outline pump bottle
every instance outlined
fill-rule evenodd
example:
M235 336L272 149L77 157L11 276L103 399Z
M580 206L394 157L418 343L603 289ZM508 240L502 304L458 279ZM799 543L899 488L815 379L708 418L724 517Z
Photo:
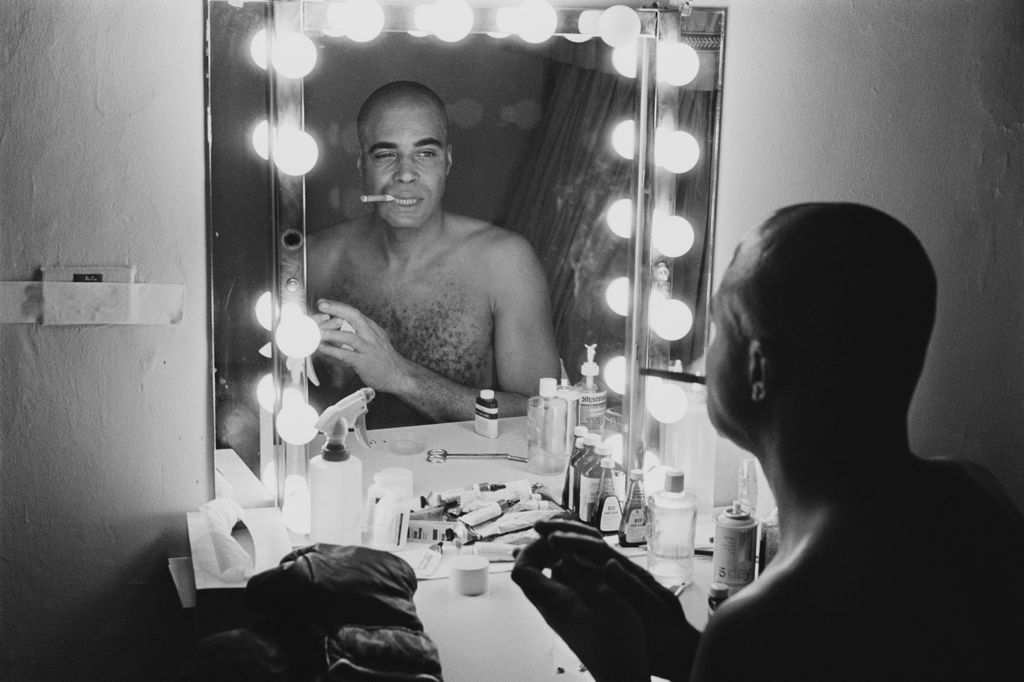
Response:
M587 427L589 431L600 434L604 434L604 429L607 404L607 390L598 383L599 368L595 360L596 344L584 345L587 353L587 361L582 364L581 371L583 378L575 387L579 394L579 413L577 423Z

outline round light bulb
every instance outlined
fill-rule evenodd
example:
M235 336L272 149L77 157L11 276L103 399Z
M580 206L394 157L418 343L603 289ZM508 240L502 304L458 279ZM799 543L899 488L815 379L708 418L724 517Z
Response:
M652 311L650 322L652 330L661 338L670 341L674 341L682 338L691 330L693 323L693 315L689 307L684 303L676 299L667 299L659 304Z
M605 298L608 305L615 313L621 316L626 316L628 312L630 291L629 285L629 281L627 277L618 277L611 282L606 289Z
M670 216L656 215L653 226L652 235L652 244L657 251L666 257L675 258L683 255L688 252L694 243L695 235L693 227L685 218L675 215Z
M315 66L317 59L316 47L310 38L301 33L287 33L274 41L271 50L271 62L278 73L286 78L299 79L309 74Z
M616 71L627 78L635 78L637 71L637 63L638 57L637 48L635 43L631 43L613 49L611 57L612 64Z
M385 23L385 13L380 4L375 0L348 0L348 24L344 33L352 40L358 42L370 42L379 36L383 30Z
M685 414L688 408L688 400L685 392L682 387L672 383L659 380L653 381L649 377L647 387L646 396L647 410L656 421L666 424L671 424L680 420Z
M520 8L513 6L503 6L496 9L495 20L496 27L500 33L508 35L519 33L520 19Z
M267 120L261 120L253 129L251 136L251 142L255 151L263 160L269 160L270 137L269 124Z
M273 307L272 296L270 291L265 291L259 297L254 307L257 320L262 327L269 331L272 329L272 319Z
M511 33L493 31L489 31L484 33L490 37L496 39L504 39L510 37Z
M281 408L278 413L275 422L278 433L285 442L295 445L302 445L312 441L318 432L315 426L318 416L316 410L307 404L298 389L290 387L283 392Z
M624 159L634 159L635 123L633 120L624 120L617 124L613 130L612 135L612 145L615 151Z
M625 390L626 380L626 361L624 356L616 356L607 361L603 369L602 375L605 383L609 390L619 394L623 394Z
M265 29L261 29L254 34L249 45L250 55L257 66L263 70L267 70L267 34Z
M655 138L655 163L671 173L682 174L692 169L698 162L700 155L699 145L696 140L690 133L683 131L673 131L666 129L658 129Z
M576 43L583 43L589 40L592 36L575 33L565 33L562 37L571 42Z
M279 170L286 175L297 176L305 174L314 167L318 159L318 146L314 138L305 131L290 127L286 127L279 130L274 144L274 161Z
M657 66L658 80L674 86L681 86L692 82L697 75L700 67L699 56L692 46L685 43L659 43L657 54Z
M639 16L632 8L624 5L615 5L604 10L601 15L598 24L598 30L603 41L612 47L618 47L635 42L641 31L641 24Z
M258 403L262 409L268 412L273 412L275 408L276 398L276 387L272 373L266 373L257 384L256 393Z
M456 42L466 37L473 28L474 18L472 10L465 0L438 0L434 5L432 16L433 26L432 32L441 40L447 42Z
M319 345L321 338L321 333L318 325L308 316L301 312L297 305L293 303L284 304L275 336L275 341L279 349L286 355L293 358L303 358L312 354Z
M577 25L581 34L591 36L596 36L600 34L600 22L602 10L591 9L582 11L578 17Z
M607 212L606 217L606 222L614 234L623 238L629 238L632 233L633 207L631 199L623 198L612 203Z
M301 535L310 533L311 527L311 497L304 477L294 474L287 477L285 486L286 492L282 507L282 519L286 527L293 532Z
M525 0L519 6L518 28L517 32L524 41L536 44L546 41L554 34L558 24L557 14L553 7L545 0Z
M613 460L619 464L622 464L623 458L623 437L621 433L616 433L604 438L603 442L609 446Z

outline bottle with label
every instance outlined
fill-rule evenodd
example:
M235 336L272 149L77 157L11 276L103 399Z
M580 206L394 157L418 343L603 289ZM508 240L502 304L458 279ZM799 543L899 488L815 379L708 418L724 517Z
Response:
M581 371L583 378L574 388L580 393L578 423L587 427L589 431L603 434L607 407L607 390L601 386L597 378L600 371L598 365L595 360L596 344L586 345L587 361L582 364Z
M621 522L618 532L619 545L623 547L634 547L646 544L649 529L648 512L648 505L643 485L643 471L639 469L632 469L629 476L629 486L624 503Z
M567 403L567 451L570 457L573 449L576 436L574 431L578 425L579 404L580 394L574 387L570 385L568 377L563 375L561 381L556 390L558 396L563 397Z
M583 449L578 455L572 466L570 497L571 511L575 512L580 520L586 520L580 515L581 509L581 496L582 474L592 465L598 462L599 458L596 452L596 448L601 442L601 435L594 433L587 433L583 438Z
M475 402L475 431L480 435L490 438L497 438L498 434L498 407L494 392L492 389L482 389Z
M716 517L714 534L712 568L712 580L724 583L729 587L730 595L735 594L739 589L753 581L754 577L757 522L737 500L731 506Z
M609 489L605 486L606 480L611 484L617 502L625 497L625 475L621 465L615 463L611 456L612 452L610 444L598 441L594 447L594 456L580 461L586 466L581 471L579 493L579 518L586 523L599 527L594 521L595 513L601 501L602 492ZM598 434L590 434L599 439ZM605 465L606 459L611 466ZM610 531L617 531L617 526Z
M345 443L348 431L348 422L342 417L338 417L331 424L324 427L326 439L320 454L312 458L309 465L310 497L310 523L309 532L311 541L342 545L358 545L361 539L362 489L362 465L360 459L351 455Z
M624 497L624 472L621 465L617 464L609 453L600 460L600 469L597 493L589 521L591 525L606 535L617 533L622 521L622 501Z
M672 469L666 472L664 489L649 497L649 508L651 528L648 543L647 566L649 572L663 585L671 587L692 582L697 509L696 494L684 488L685 478L682 471Z
M779 529L778 510L776 506L761 522L760 527L760 534L758 556L758 575L760 576L777 553L779 545Z
M530 472L543 475L561 473L564 469L567 458L566 444L567 404L566 400L556 394L557 385L555 378L541 378L539 386L539 395L529 398L527 406L527 468Z
M584 450L583 440L587 433L586 427L578 426L574 428L574 444L566 464L561 501L562 508L568 511L575 511L575 497L573 489L574 476L573 476L574 468Z

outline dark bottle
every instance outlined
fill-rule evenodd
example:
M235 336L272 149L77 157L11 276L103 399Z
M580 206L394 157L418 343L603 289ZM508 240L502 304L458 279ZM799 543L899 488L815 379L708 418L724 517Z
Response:
M576 488L578 488L578 479L574 477L575 467L580 458L584 453L584 437L587 433L586 427L578 426L574 427L574 444L566 466L562 492L561 505L567 511L577 511L578 490L574 489L574 481L577 482Z
M573 468L572 479L572 487L570 493L573 510L581 521L587 521L583 508L584 502L583 496L585 491L582 478L585 471L600 460L595 450L601 442L601 436L596 433L588 433L583 439L583 450L579 455Z
M641 469L634 469L630 472L629 485L622 511L622 517L618 532L619 545L623 547L634 547L646 544L649 527L649 521L647 501L643 485L643 473Z
M724 583L718 582L714 582L709 586L708 599L708 616L711 617L717 609L729 596L729 586Z
M583 482L592 482L596 478L596 488L593 488L593 500L590 504L587 515L587 522L605 535L616 533L621 523L622 513L621 501L624 497L625 477L623 469L610 455L610 447L603 443L597 449L597 454L602 455L599 463L584 472Z

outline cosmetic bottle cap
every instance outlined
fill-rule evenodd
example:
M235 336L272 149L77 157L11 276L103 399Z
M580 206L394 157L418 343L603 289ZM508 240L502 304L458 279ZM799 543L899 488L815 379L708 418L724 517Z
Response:
M723 598L728 597L729 591L729 587L727 584L719 582L712 582L709 588L709 597L718 598Z
M557 384L555 378L541 378L539 384L539 395L542 397L551 397L556 395L557 391Z
M595 360L596 344L589 345L585 345L587 356L587 361L582 364L581 371L584 376L597 376L599 373L599 368Z
M612 448L610 444L606 442L598 442L595 446L595 451L599 456L606 457L612 455Z
M642 469L632 469L629 475L629 479L632 481L641 480L643 477L643 473Z
M584 445L595 447L601 443L601 435L596 433L589 433L584 436Z
M673 493L682 492L684 488L685 477L684 472L677 470L671 470L665 473L664 490L667 492Z
M494 399L495 395L493 389L482 389L480 392L480 398L486 400L490 400Z
M587 435L589 431L587 427L583 425L577 425L574 429L574 436L579 437L583 437Z

